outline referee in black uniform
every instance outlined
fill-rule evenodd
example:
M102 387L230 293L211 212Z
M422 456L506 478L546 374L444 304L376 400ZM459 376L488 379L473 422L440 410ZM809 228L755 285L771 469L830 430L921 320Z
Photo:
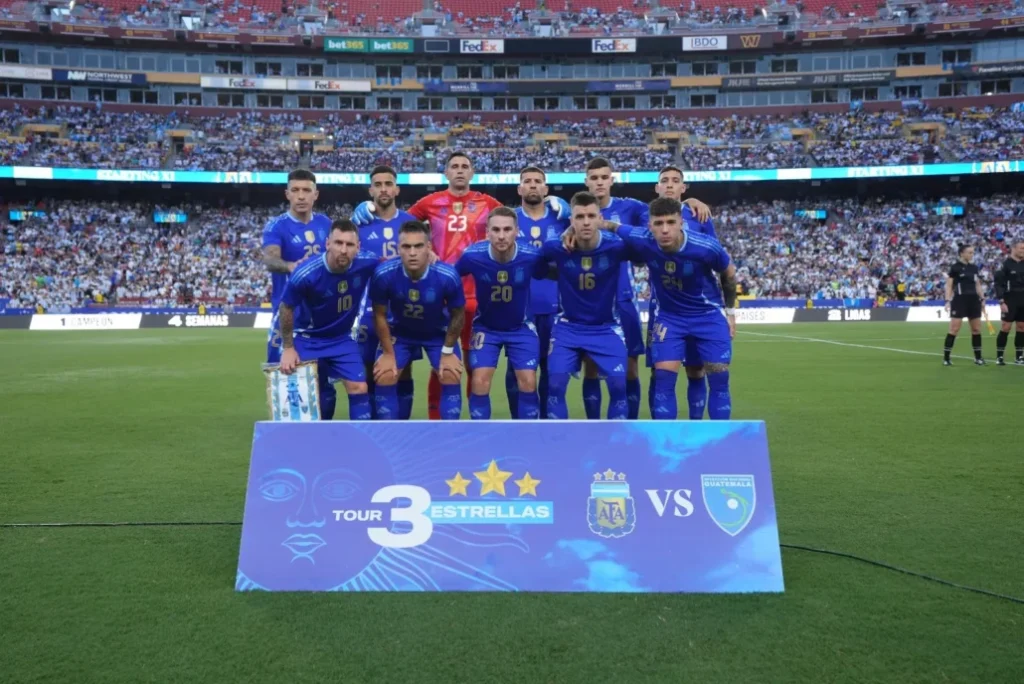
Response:
M1001 268L995 275L996 294L1000 302L1002 325L997 340L997 365L1005 365L1004 354L1012 324L1016 322L1016 332L1014 341L1016 365L1024 365L1024 238L1019 238L1013 243L1010 257L1005 260Z
M949 331L945 339L944 358L944 366L952 366L950 355L964 318L968 319L972 335L972 344L976 365L985 365L982 355L981 319L984 302L984 291L980 280L978 267L972 263L975 251L973 246L960 245L958 249L959 259L950 267L945 286L946 309L950 312L950 322Z

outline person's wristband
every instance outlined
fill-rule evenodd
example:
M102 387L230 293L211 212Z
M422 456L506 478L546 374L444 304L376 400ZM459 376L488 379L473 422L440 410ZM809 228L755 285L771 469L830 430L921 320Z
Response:
M735 316L735 309L733 308L727 308L726 307L725 312L727 316Z
M441 353L444 355L449 355L454 354L454 347L452 346L442 346Z

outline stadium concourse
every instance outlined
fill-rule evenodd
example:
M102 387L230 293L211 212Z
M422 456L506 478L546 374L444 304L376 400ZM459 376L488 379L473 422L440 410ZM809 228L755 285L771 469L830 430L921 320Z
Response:
M429 116L407 121L388 115L365 116L349 123L332 114L311 121L298 114L248 111L218 116L192 116L185 110L168 113L118 112L97 106L58 106L31 110L17 105L0 111L0 165L135 169L283 171L302 165L316 171L362 172L382 162L404 172L430 171L453 150L472 153L477 173L514 173L533 163L551 171L580 171L593 156L607 156L619 171L656 170L669 163L694 171L806 167L903 165L949 161L995 161L1024 159L1024 112L1001 108L969 108L958 110L914 108L878 112L806 113L795 115L736 115L703 118L674 116L618 118L623 114L580 121L562 121L519 115L500 122L485 122L476 117L446 120ZM33 123L58 124L61 134L45 137L31 131ZM675 150L656 140L658 132L682 133ZM920 132L912 125L923 122L940 123L942 134ZM170 130L192 132L176 143L166 136ZM299 134L318 138L313 145L299 146ZM794 140L794 130L811 132ZM558 134L559 142L550 143L551 134Z
M55 201L31 206L9 205L0 222L0 299L11 309L40 309L53 312L110 301L125 306L167 306L230 303L237 306L256 306L269 299L268 278L258 253L261 230L269 217L285 211L283 206L231 207L191 204L171 207L135 202ZM992 287L992 275L1006 255L1010 240L1024 233L1024 195L998 195L979 200L951 197L938 201L895 201L838 199L814 203L814 209L825 212L826 219L793 215L806 207L806 202L788 201L731 202L715 208L717 232L736 262L742 292L749 297L816 299L898 297L941 299L947 266L955 257L957 244L973 244L984 281ZM154 224L154 211L187 216L186 223ZM645 269L638 269L637 289L642 300L650 296ZM319 207L320 211L337 218L349 215L351 205ZM964 206L964 216L937 215L936 206Z

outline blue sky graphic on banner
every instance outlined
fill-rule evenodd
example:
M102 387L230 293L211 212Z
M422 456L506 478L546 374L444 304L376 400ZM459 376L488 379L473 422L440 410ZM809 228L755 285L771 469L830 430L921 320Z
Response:
M446 422L256 423L236 584L237 590L368 591L742 592L778 592L784 589L765 426L763 422Z

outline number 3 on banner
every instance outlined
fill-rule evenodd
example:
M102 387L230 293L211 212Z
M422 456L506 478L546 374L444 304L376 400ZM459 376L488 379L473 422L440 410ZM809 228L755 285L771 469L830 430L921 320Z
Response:
M410 506L391 509L390 523L403 522L410 523L412 527L408 532L396 534L383 527L368 528L367 532L371 541L382 547L389 548L409 548L425 544L432 535L433 523L431 519L424 515L431 503L430 493L422 487L409 485L390 485L377 490L371 499L372 503L388 503L401 498L410 499Z

